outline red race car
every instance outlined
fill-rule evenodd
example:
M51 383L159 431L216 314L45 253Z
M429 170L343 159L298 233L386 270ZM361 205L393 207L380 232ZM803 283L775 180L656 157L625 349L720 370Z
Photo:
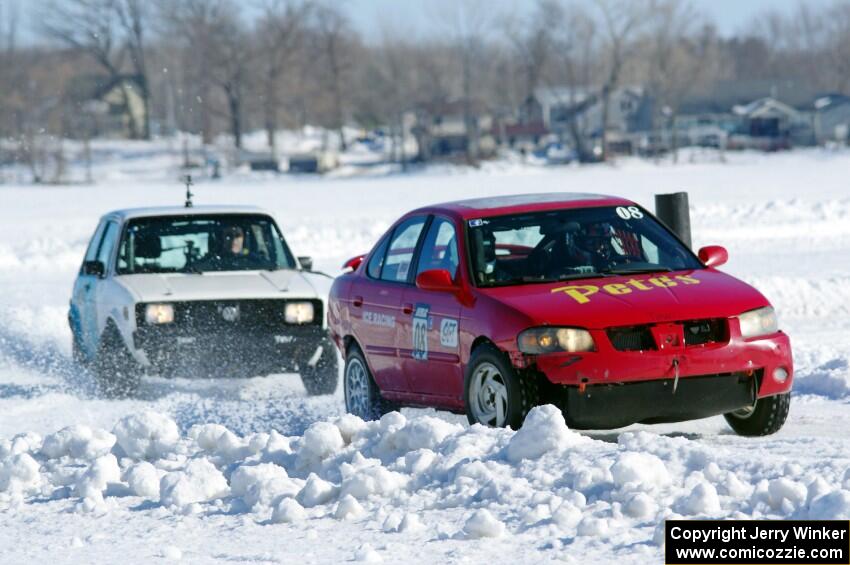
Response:
M369 254L347 261L348 272L337 278L332 287L328 312L331 336L345 356L344 391L347 411L370 420L401 405L428 406L466 413L471 423L518 428L532 406L549 402L559 407L571 428L611 429L635 423L674 422L722 414L740 435L767 435L780 429L788 415L793 369L789 337L778 329L777 318L768 300L752 287L716 269L727 260L726 250L718 246L703 247L697 256L647 210L626 199L599 195L557 193L472 199L413 210L397 221Z

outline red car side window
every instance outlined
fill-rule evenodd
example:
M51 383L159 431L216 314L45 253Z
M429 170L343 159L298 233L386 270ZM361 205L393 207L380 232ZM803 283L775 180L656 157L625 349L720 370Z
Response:
M396 282L406 282L409 278L411 265L416 247L426 220L426 216L418 216L406 220L395 229L385 257L380 276L381 280Z

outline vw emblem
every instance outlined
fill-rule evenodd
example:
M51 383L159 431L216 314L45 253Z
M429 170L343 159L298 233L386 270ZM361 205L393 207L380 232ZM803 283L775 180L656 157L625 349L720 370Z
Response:
M239 309L238 305L231 305L227 306L219 307L219 310L223 319L228 322L235 322L239 317Z

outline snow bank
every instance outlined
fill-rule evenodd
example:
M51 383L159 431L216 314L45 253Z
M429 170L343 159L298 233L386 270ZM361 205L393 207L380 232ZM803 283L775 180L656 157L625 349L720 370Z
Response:
M307 520L328 519L392 535L463 540L510 537L534 530L547 538L613 539L628 530L631 542L656 548L661 541L656 526L671 515L716 518L850 518L850 473L845 466L825 464L815 471L796 462L778 466L775 460L745 461L721 448L709 452L700 442L641 431L621 433L616 443L592 439L568 429L560 412L550 405L534 408L520 431L463 426L427 416L408 417L394 412L373 423L348 416L312 424L300 437L271 433L240 436L221 425L194 426L182 437L168 416L147 412L120 419L113 432L77 426L41 438L31 433L0 443L0 498L27 501L51 492L53 499L69 498L72 511L108 513L128 497L134 506L140 499L168 514L244 514L259 524L296 524ZM361 553L369 559L381 556L372 550Z

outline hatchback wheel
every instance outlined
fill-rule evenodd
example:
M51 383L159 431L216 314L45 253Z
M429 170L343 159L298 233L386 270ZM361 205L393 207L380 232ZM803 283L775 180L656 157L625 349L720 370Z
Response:
M357 416L364 420L377 420L384 414L398 408L395 404L383 399L379 389L375 383L367 364L364 355L356 345L352 345L349 349L346 359L344 378L344 393L347 412Z
M117 328L109 323L103 335L97 354L91 366L100 394L109 398L117 398L126 397L135 393L140 383L141 369L126 348Z
M538 403L539 395L536 379L531 375L518 375L499 350L492 345L486 344L476 348L472 354L465 379L464 396L468 420L472 424L478 423L493 427L510 427L518 430L529 410Z

